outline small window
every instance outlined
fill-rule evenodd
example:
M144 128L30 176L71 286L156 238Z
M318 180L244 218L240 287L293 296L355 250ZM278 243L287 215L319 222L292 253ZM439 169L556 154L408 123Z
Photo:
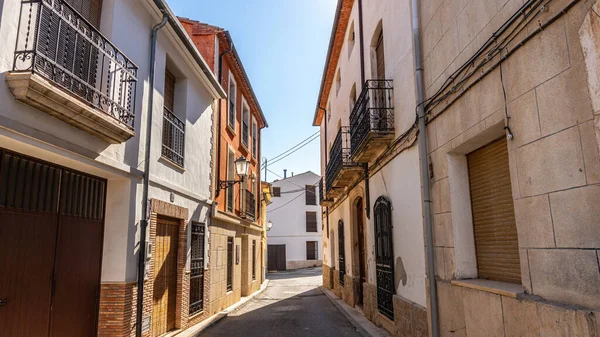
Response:
M281 192L280 187L274 187L272 188L273 192L273 196L275 197L279 197L281 196Z
M350 58L352 54L353 49L355 44L355 34L354 23L353 21L350 25L350 27L348 33L348 58Z
M313 185L306 185L305 188L305 195L306 205L317 205L316 200L316 187Z
M236 84L233 78L230 73L229 81L228 100L228 125L235 133L236 104L237 90Z
M233 237L228 237L227 242L227 268L226 283L227 291L232 291L232 284L233 262Z
M252 279L253 281L256 280L256 240L253 240L252 243Z
M195 314L203 310L204 276L204 262L205 250L205 224L197 222L192 222L191 229L191 253L190 276L190 290L189 313L191 315Z
M306 252L307 260L318 260L318 241L307 241L306 244Z
M258 129L256 120L253 117L252 130L252 154L253 158L257 158L258 144L259 146L258 135Z
M339 92L341 87L341 76L340 69L338 69L336 79L336 95L340 93Z
M242 138L241 140L243 145L247 148L249 147L250 127L250 111L245 100L243 100L242 111Z
M317 213L315 212L306 212L306 232L318 232L317 227Z
M229 149L228 153L227 166L227 180L234 180L235 172L235 154L233 150ZM226 197L227 197L226 203L227 205L227 209L230 213L234 211L234 200L235 184L226 189L227 193Z

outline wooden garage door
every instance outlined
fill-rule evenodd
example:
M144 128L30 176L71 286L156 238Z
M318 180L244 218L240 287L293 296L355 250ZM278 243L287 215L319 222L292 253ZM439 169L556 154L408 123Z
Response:
M474 231L479 278L521 284L521 278L518 244L510 177L508 156L506 139L503 137L467 155L468 163Z
M282 271L286 270L286 245L267 245L267 251L268 257L267 255L268 271Z
M25 337L71 336L78 337L96 336L102 250L106 181L95 177L6 151L0 150L0 272L0 296L5 304L0 306L0 336Z
M177 262L179 230L179 220L173 219L158 217L157 222L155 245L155 254L153 304L152 325L153 336L160 336L176 328L176 307L177 285Z

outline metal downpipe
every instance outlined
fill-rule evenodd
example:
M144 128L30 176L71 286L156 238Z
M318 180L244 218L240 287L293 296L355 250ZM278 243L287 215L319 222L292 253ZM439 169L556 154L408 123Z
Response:
M415 72L417 91L417 112L418 118L419 140L420 167L421 171L423 207L426 231L427 274L428 278L430 296L429 297L429 305L431 321L431 337L439 337L439 318L437 296L437 288L435 276L432 223L431 214L431 208L430 187L427 148L427 137L425 120L423 75L421 45L420 37L419 0L411 0L412 4L413 40L413 49L415 60Z
M143 217L141 223L139 253L137 287L136 325L136 337L141 337L142 333L143 299L144 295L143 291L145 270L146 254L146 234L148 226L149 217L148 206L148 196L150 169L151 131L152 123L153 107L155 72L156 44L158 31L166 25L168 21L168 15L163 13L162 21L153 27L152 31L151 40L150 69L149 74L149 93L146 132L145 157L144 166L143 201L142 211Z

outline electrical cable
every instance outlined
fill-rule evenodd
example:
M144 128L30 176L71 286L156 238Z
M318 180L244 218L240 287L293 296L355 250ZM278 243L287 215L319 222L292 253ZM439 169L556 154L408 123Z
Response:
M271 210L267 209L267 212L273 212L278 210L288 205L292 202L299 198L301 196L305 194L303 193L300 194L291 200L284 204L276 208Z
M274 172L269 169L266 170L270 172L273 174L282 179L287 179L280 176L280 175ZM305 187L297 184L290 181L287 181L290 183L301 188L303 190L305 190ZM318 183L314 185L307 185L310 186L317 187L318 185ZM281 192L282 194L285 193L291 193L291 191L286 191L288 192ZM316 191L314 192L310 191L310 193L314 193L316 197Z
M287 154L289 152L300 146L300 148L307 144L311 142L318 137L315 137L321 132L319 131L316 132L300 142L287 150L272 158L266 161L270 164L273 161L277 162L279 158L280 157ZM261 168L265 166L263 164ZM308 143L304 144L302 144L306 142Z
M286 158L304 147L320 137L320 135L318 135L308 141L301 146L297 148L291 152L282 157L279 158L279 159L272 161L268 161L268 165L272 165ZM264 168L264 163L263 165L260 169Z

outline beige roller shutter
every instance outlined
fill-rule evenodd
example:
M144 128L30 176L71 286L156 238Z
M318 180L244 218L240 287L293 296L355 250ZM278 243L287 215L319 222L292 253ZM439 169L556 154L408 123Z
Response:
M479 278L521 284L521 277L518 244L510 177L507 144L506 138L501 138L467 155L468 162L474 231Z

